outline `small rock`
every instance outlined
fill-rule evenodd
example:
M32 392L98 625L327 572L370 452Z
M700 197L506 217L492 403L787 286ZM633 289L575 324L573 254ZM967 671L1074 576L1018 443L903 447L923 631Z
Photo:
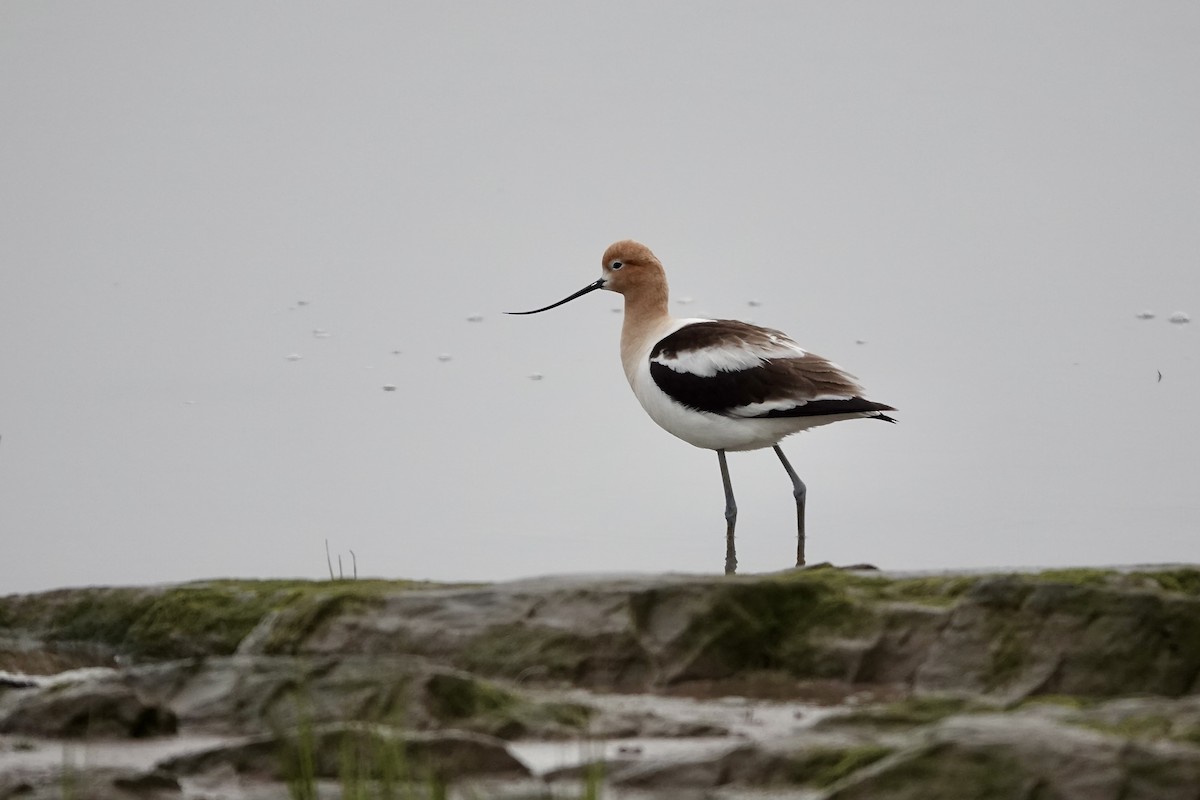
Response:
M176 715L167 707L146 701L131 688L112 682L85 682L75 685L46 687L30 692L11 707L0 720L0 732L71 738L90 736L108 736L138 738L175 733L177 726Z

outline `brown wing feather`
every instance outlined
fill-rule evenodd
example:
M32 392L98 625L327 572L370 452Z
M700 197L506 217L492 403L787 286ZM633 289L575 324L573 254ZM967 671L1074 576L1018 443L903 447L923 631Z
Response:
M782 332L731 320L715 320L688 325L662 339L651 351L650 373L656 384L668 395L689 408L729 416L756 417L785 417L880 412L892 407L861 398L862 389L851 376L826 359L803 350ZM715 354L708 375L674 369L655 360L699 356L705 349ZM743 346L748 352L748 366L728 368L716 356L722 348L728 351L731 344ZM759 414L738 414L737 409L761 403L796 402L795 407L766 410Z

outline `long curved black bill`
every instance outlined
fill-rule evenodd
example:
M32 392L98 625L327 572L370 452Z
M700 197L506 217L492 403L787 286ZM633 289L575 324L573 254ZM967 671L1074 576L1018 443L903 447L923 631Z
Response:
M579 297L603 287L605 279L601 278L590 284L581 290L559 301L545 307L530 311L520 312L505 312L506 314L515 315L525 315L538 313L555 308Z

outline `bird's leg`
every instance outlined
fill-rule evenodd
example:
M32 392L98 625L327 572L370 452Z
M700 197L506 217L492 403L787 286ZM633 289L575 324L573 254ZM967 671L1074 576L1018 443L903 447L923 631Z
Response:
M797 508L797 557L796 566L800 567L805 565L805 520L806 486L793 469L785 455L779 446L775 444L773 448L790 478L794 488L793 492Z
M733 493L724 449L717 450L726 501L725 516L727 524L725 574L732 574L736 572L737 563L735 545L735 529L737 514L737 508Z

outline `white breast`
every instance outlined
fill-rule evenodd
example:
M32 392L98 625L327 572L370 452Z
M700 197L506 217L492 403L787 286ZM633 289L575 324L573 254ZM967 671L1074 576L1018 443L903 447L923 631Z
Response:
M650 418L666 431L694 446L706 449L735 451L752 450L772 446L788 435L808 428L847 418L842 416L830 417L769 418L761 419L734 418L687 408L659 389L650 374L650 355L655 345L663 338L689 324L710 321L703 319L671 319L644 339L639 349L627 353L623 364L628 381L636 397Z

